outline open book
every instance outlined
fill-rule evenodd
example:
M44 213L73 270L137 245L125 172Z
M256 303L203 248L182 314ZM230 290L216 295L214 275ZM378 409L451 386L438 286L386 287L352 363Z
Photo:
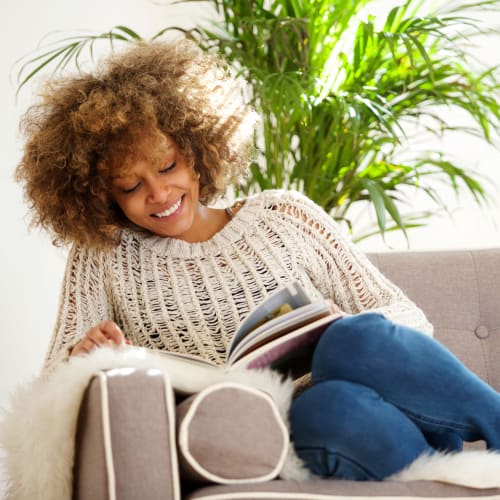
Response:
M315 345L323 332L332 322L341 317L339 313L333 313L328 303L324 300L312 300L299 283L294 282L272 294L243 320L229 345L225 367L221 367L212 362L193 355L159 351L163 354L181 359L199 368L202 365L210 365L219 369L247 368L251 369L269 367L296 378L308 372Z

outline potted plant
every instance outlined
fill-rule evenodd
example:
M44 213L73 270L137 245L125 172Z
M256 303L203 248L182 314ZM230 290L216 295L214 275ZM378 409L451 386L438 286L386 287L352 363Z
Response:
M443 183L457 192L468 190L480 205L488 200L484 179L440 151L412 147L412 139L425 132L427 138L440 138L447 134L462 133L477 135L487 142L495 141L500 121L498 69L473 60L469 42L477 35L498 34L477 22L474 15L481 9L499 10L500 0L446 2L445 8L431 9L425 1L408 0L390 10L382 18L368 14L376 0L210 0L216 11L213 21L186 32L208 50L218 50L250 84L252 101L262 117L262 127L256 139L257 153L248 182L240 189L246 193L274 187L301 190L336 218L352 226L351 215L359 204L368 203L375 213L379 232L398 229L406 233L407 228L424 224L429 213L404 213L404 204L411 196L408 187L424 193L441 209L447 209L439 188ZM70 61L77 61L85 47L91 48L98 40L135 41L142 38L131 29L121 26L101 35L66 39L49 50L30 60L21 68L21 85L51 62L63 67ZM465 127L443 120L443 107L461 109L473 123ZM355 240L370 235L352 227ZM163 36L174 28L168 27L153 37Z

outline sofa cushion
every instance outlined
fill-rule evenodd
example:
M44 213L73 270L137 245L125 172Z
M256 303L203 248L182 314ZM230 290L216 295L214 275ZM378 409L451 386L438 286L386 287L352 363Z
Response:
M234 483L267 481L276 477L282 468L288 450L289 442L288 431L279 414L273 401L266 393L240 384L230 383L221 383L210 387L182 402L177 408L178 448L182 477L198 481L227 484Z
M246 485L213 485L198 489L187 496L186 500L284 500L416 500L459 500L472 498L491 500L500 498L500 489L477 489L431 481L393 482L387 482L331 480L313 480L301 482L280 480L275 480L266 484Z

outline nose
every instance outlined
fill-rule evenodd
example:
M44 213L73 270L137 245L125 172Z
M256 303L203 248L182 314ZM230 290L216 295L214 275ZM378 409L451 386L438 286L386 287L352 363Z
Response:
M147 188L148 186L148 191L147 195L149 203L165 203L168 199L170 189L167 183L159 181L161 179L154 179L149 182Z

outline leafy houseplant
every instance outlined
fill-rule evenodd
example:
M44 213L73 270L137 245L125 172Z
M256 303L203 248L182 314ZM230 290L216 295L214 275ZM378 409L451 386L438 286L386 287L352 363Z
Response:
M446 209L439 187L442 183L456 191L468 190L480 205L489 199L481 178L441 152L411 147L412 139L423 133L434 140L451 133L465 133L479 136L488 142L493 142L500 123L498 68L482 65L471 58L470 41L475 36L496 33L478 25L474 16L481 9L500 10L500 0L447 2L446 9L432 10L425 1L408 0L390 10L383 19L366 13L375 0L210 0L217 14L214 21L187 32L206 49L220 51L250 84L253 103L262 116L262 128L256 140L257 152L248 183L240 188L246 193L274 187L298 189L322 206L335 218L351 224L352 209L361 203L370 204L376 214L378 231L407 228L424 224L428 213L404 214L402 208L410 195L408 187L424 193L441 209ZM55 63L60 67L78 59L85 47L92 48L97 40L136 41L142 38L130 28L120 26L102 35L68 39L26 63L21 69L21 85L48 64ZM446 122L442 117L443 106L463 110L473 124L466 127ZM353 227L354 237L358 239L368 235L359 234ZM168 27L153 38L162 36L173 28Z

